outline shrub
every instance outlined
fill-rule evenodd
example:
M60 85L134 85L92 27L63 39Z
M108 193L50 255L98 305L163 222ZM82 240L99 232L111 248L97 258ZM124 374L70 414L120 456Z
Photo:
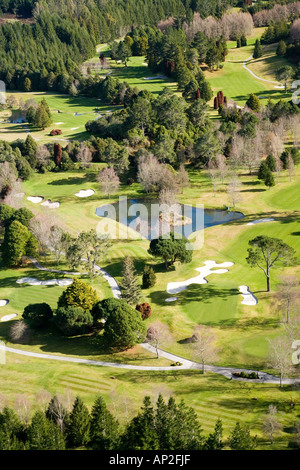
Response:
M111 311L105 324L104 335L104 340L109 347L119 350L126 350L145 340L146 334L146 327L139 313L123 301L122 300L114 299L116 301Z
M145 266L142 279L142 285L143 289L147 289L152 287L155 285L156 281L156 276L154 271L152 267L148 266Z
M26 307L25 308L22 316L24 320L27 320L30 325L36 328L41 328L46 326L53 316L52 308L46 303L40 303L38 304L31 304Z
M51 136L62 135L62 131L59 129L53 129L50 133Z
M70 306L64 307L59 307L56 312L55 321L57 327L64 335L69 336L73 336L83 334L89 331L93 323L93 318L90 312L86 311L80 307Z
M151 306L147 303L143 303L136 306L136 310L141 313L142 319L144 320L148 319L151 315L152 314L152 310Z
M79 307L84 310L91 311L95 305L100 301L95 290L83 281L75 278L73 284L71 285L63 292L58 301L58 307L66 307L70 306Z

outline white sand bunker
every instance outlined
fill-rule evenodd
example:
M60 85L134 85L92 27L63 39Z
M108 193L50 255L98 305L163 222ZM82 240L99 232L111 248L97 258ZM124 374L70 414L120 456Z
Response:
M168 298L164 301L168 303L169 303L177 301L179 299L176 297L170 297L172 298Z
M184 290L186 290L189 285L194 284L207 284L208 282L206 279L207 276L211 274L220 274L227 273L229 269L223 269L211 270L214 268L229 268L235 264L231 262L227 262L219 264L214 261L209 260L204 262L205 266L196 269L196 271L200 272L200 275L182 282L173 282L168 284L167 289L168 294L175 294L179 293Z
M76 127L74 128L69 129L72 131L80 129L80 127Z
M27 284L31 286L52 286L56 285L61 286L68 286L72 284L73 283L73 279L59 279L61 280L54 279L43 281L41 281L35 278L26 277L16 280L17 284Z
M55 209L60 207L60 203L58 202L52 202L51 200L47 200L40 205L46 207L47 207L51 209Z
M81 190L77 193L74 195L80 198L86 198L91 196L95 194L95 191L94 191L90 189L86 190Z
M8 300L0 300L0 307L2 307L6 306L9 302Z
M263 219L259 219L249 223L246 224L249 226L250 226L262 223L271 222L275 220L274 218L267 218Z
M148 77L144 77L144 80L167 80L167 77L163 75L158 75L156 76Z
M59 122L55 123L55 125L62 125L66 123L63 122Z
M43 197L30 197L32 196L29 197L26 199L35 204L37 204L41 203L44 199Z
M1 322L7 322L13 319L19 315L16 314L10 314L12 315L8 315L1 318Z
M239 289L240 292L244 298L244 299L241 303L244 305L250 306L257 305L258 301L257 299L251 291L250 291L248 286L240 286Z

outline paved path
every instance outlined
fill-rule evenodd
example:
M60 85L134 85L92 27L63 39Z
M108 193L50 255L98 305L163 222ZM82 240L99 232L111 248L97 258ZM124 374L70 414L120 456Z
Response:
M167 359L174 363L178 362L182 364L181 366L158 367L154 366L140 366L83 359L73 357L48 354L36 353L8 347L0 343L0 350L24 356L33 357L44 359L68 362L76 363L99 366L103 366L124 369L146 371L161 371L188 370L195 369L202 370L201 364L165 351L158 349L159 356ZM249 380L249 382L259 383L280 384L280 378L264 372L251 370L205 365L205 371L220 374L227 378L242 381L247 381L247 379L235 378L232 374L242 371L246 373L258 372L260 379ZM97 265L96 268L108 282L115 298L121 298L121 292L116 280L105 271ZM29 258L38 269L51 272L73 274L80 274L48 269L41 266L35 258ZM291 384L300 384L300 379L283 379L282 384L290 385ZM156 354L156 349L148 343L144 343L140 345L151 353Z
M103 269L99 266L95 264L95 269L97 270L99 275L102 275L109 285L115 298L121 298L121 291L115 279ZM77 276L82 274L83 273L58 270L46 268L42 266L41 265L36 259L31 257L27 257L27 259L31 261L37 269L48 272L54 273L58 273L66 275L72 275Z
M258 76L251 70L247 67L247 63L253 58L253 54L243 62L243 68L247 70L253 77L261 81L272 84L278 86L276 87L285 88L278 82L272 81L262 78Z

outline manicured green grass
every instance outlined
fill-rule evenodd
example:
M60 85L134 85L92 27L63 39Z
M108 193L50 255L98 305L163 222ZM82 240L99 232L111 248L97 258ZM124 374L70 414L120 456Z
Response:
M291 438L290 429L298 420L299 406L298 393L286 386L282 391L277 386L236 382L214 374L203 375L196 371L147 372L122 370L74 364L59 363L59 368L55 361L46 361L39 359L30 359L7 353L7 364L0 367L1 395L6 398L12 407L18 395L26 395L35 410L40 406L38 397L42 390L47 391L52 395L56 394L67 403L78 395L91 407L97 395L101 394L108 403L109 408L123 425L139 410L144 396L149 395L155 402L160 392L166 397L173 396L178 400L184 399L186 403L195 409L205 435L212 431L217 419L221 418L223 422L225 439L229 436L236 422L250 425L251 433L259 435L259 449L281 448L286 449ZM283 430L275 440L274 446L270 445L262 435L261 425L263 416L267 411L270 404L277 406L279 420L284 426ZM290 407L291 400L297 404L295 410Z
M252 92L260 98L262 104L265 105L269 99L276 100L282 99L286 100L292 98L290 93L285 94L283 90L274 87L277 85L269 83L259 80L251 75L247 70L243 68L243 62L247 60L253 53L254 46L256 39L260 38L265 28L255 28L252 36L248 39L247 46L240 48L236 48L236 41L229 41L228 46L229 52L226 58L223 69L215 72L206 72L206 76L210 83L215 94L221 90L228 99L235 102L240 106L243 106ZM280 67L287 64L287 60L276 56L276 45L271 45L263 48L263 55L261 59L247 61L247 66L260 78L276 82L276 70Z
M45 97L52 113L52 123L50 127L43 131L36 130L30 126L25 124L1 123L0 128L0 138L11 141L18 139L25 139L27 135L26 128L29 128L32 135L39 143L52 142L56 142L72 140L87 140L90 136L85 129L85 125L87 121L96 119L99 113L105 114L115 109L120 108L112 105L102 105L100 101L95 98L90 98L81 96L71 97L73 96L56 93L42 92L19 93L21 92L9 92L8 95L13 95L18 99L22 98L25 102L29 99L35 99L38 104ZM51 137L49 132L53 129L60 129L63 135ZM11 115L11 111L2 111L1 116L7 118ZM76 117L75 113L79 113Z

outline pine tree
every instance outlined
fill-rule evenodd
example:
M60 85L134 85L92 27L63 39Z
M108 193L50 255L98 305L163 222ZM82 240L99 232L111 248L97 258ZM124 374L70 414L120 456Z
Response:
M122 437L121 443L121 447L126 450L159 450L159 443L155 428L155 417L153 407L152 408L150 397L145 397L144 400L143 406L140 413L135 417L132 420L127 427Z
M2 248L2 256L3 262L5 266L13 266L20 265L23 256L26 255L26 249L27 243L30 237L30 233L26 227L16 220L15 220L6 228Z
M144 269L142 281L142 285L143 289L147 289L152 287L155 285L156 281L156 276L154 271L152 267L146 265Z
M279 41L276 52L277 56L283 57L284 56L285 56L287 49L286 43L282 40L280 41Z
M273 174L269 169L267 173L264 181L266 186L270 188L275 186L275 179Z
M258 175L258 179L262 181L264 181L267 175L269 169L267 163L264 161L262 161L259 168Z
M205 442L204 447L205 450L221 450L224 446L223 441L222 443L223 431L223 427L222 420L218 419L215 426L214 432L209 434L209 435Z
M51 421L47 420L45 413L42 411L37 411L34 415L32 419L30 427L28 433L29 443L28 441L29 450L65 450L65 444L63 436L60 429L56 424Z
M104 401L102 397L98 396L93 406L91 414L90 431L90 436L89 447L95 450L112 450L118 448L119 436L119 427L118 423L112 415L108 410Z
M75 400L72 411L71 411L66 431L68 439L68 443L70 447L80 447L88 443L89 438L90 418L88 409L83 402L79 396Z
M256 440L256 436L252 437L250 434L249 428L247 427L243 427L238 423L237 423L229 439L229 445L232 450L254 450L257 444Z
M260 110L260 106L261 106L259 98L253 93L251 93L246 103L247 106L255 112L257 112Z
M257 39L255 45L253 56L254 59L258 59L258 58L262 57L263 53L262 55L262 47L259 39Z
M141 298L141 291L138 278L136 274L133 262L129 257L126 257L123 264L123 277L121 285L122 293L122 298L130 305L134 305L138 304Z

